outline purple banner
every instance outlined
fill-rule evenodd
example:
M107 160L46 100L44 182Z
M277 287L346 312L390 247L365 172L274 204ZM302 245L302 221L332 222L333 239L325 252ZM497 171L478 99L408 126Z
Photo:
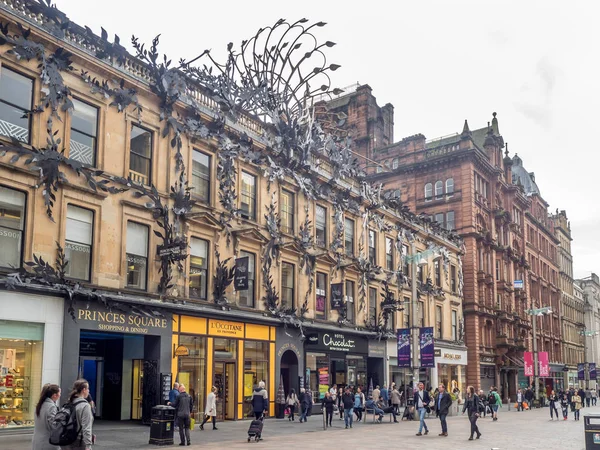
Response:
M578 379L579 380L585 380L585 364L580 363L577 365Z
M398 367L403 367L407 368L411 367L411 343L410 345L411 338L410 329L397 329L397 357Z
M433 335L434 337L433 327L424 327L420 329L420 347L421 363L421 367L426 368L435 368L434 341Z
M589 379L591 380L595 380L597 379L596 364L594 363L589 363Z

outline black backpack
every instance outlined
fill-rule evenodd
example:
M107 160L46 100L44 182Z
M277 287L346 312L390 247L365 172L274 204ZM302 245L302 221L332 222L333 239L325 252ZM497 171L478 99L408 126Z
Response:
M488 404L491 405L495 405L496 401L495 395L492 393L491 392L488 396Z
M76 413L76 405L86 401L85 399L81 399L72 403L70 402L62 406L55 416L53 421L51 424L51 429L49 443L56 446L64 446L74 444L80 434L81 428L78 423Z

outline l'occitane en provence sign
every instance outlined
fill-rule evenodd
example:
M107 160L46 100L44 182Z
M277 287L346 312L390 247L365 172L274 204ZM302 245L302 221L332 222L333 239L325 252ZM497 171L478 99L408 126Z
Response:
M208 333L209 335L225 337L240 338L244 338L244 324L242 323L226 321L216 320L209 320Z

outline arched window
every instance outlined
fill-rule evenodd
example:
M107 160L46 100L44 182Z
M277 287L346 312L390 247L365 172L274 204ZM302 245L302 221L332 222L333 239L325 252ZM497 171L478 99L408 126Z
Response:
M435 184L435 194L436 198L441 198L443 194L443 182L441 181L437 181Z
M425 189L425 199L426 201L430 201L433 196L433 187L432 183L427 183L425 186L424 191Z
M397 169L399 164L399 162L398 158L394 158L392 163L392 167L393 169Z
M451 195L454 193L454 182L453 178L450 178L446 180L446 194Z

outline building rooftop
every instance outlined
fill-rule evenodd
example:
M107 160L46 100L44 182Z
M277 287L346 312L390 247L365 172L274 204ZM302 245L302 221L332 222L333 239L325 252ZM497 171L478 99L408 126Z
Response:
M514 184L520 184L523 186L524 190L527 195L531 195L535 194L540 195L540 191L535 181L535 176L533 172L529 172L523 167L522 160L516 153L512 160L513 161L512 172L513 177L512 182Z

